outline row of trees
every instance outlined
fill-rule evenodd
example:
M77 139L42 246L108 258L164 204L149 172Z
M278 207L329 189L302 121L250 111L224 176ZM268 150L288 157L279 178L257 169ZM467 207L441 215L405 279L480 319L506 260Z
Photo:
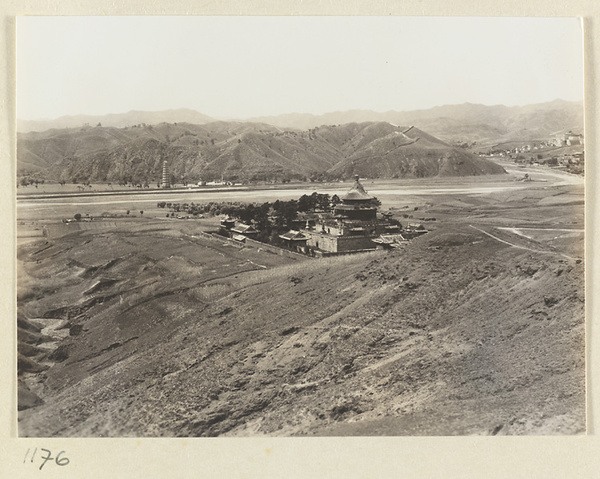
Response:
M21 186L23 187L27 187L30 185L36 186L34 187L38 189L38 185L42 185L46 182L44 181L46 180L42 179L27 177L21 177L21 178L19 182L17 182L17 187Z

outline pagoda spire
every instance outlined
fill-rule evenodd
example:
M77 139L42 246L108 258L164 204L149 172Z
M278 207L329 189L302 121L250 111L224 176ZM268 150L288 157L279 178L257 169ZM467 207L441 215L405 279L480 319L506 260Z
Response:
M162 182L162 188L170 188L170 177L169 173L168 164L166 160L163 161Z
M360 182L359 175L354 175L355 182L351 189L342 197L342 201L364 201L371 200L374 198L368 194Z

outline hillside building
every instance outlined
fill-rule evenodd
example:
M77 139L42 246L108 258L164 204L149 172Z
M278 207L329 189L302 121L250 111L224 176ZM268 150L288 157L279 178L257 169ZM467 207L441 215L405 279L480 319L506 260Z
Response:
M553 146L584 146L584 137L582 134L574 133L570 130L568 133L556 136L550 141Z
M228 216L224 217L226 218L221 219L220 223L220 227L223 231L227 232L231 230L235 225L235 219Z
M320 215L314 226L301 231L308 237L307 246L324 255L356 252L375 249L379 243L373 241L383 235L391 235L400 233L401 226L391 220L391 216L378 213L378 208L375 202L375 198L367 193L360 182L359 177L355 175L355 182L351 189L341 198L341 203L335 206L333 213Z
M279 236L285 246L292 250L298 251L303 253L306 252L306 248L309 237L303 233L299 231L295 230L291 230Z
M566 135L566 144L569 146L576 146L583 145L583 135L570 132Z
M390 249L397 248L405 244L409 241L401 234L383 234L373 240L376 245L376 249Z
M238 224L230 228L232 235L238 235L249 238L254 239L259 235L259 231L255 229L252 225L248 225L243 223L238 223Z

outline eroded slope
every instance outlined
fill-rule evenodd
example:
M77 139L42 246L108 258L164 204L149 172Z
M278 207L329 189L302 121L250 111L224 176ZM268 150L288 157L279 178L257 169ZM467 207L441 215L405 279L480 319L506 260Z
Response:
M155 231L72 235L58 244L22 250L21 257L47 291L22 294L19 310L28 317L66 318L70 334L59 343L65 353L53 359L32 356L50 369L23 373L23 378L44 403L20 412L20 435L35 436L172 436L346 434L546 434L583 432L585 428L583 263L551 252L535 253L547 247L527 241L528 250L515 248L472 228L443 228L415 240L403 250L319 260L295 261L250 248L238 249L207 238L192 238L177 232ZM54 290L44 281L53 276Z

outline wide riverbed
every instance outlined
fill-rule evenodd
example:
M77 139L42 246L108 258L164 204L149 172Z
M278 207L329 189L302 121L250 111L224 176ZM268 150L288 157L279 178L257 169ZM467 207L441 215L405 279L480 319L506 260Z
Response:
M96 194L89 192L85 195L49 195L22 194L17 197L17 215L19 219L44 218L45 215L72 217L73 211L97 215L103 212L150 210L159 202L197 203L216 202L260 202L292 199L315 192L342 195L352 186L351 182L338 183L295 185L288 187L242 188L197 189L172 191L100 192ZM410 197L417 197L441 195L483 195L518 189L567 185L583 185L584 179L558 170L551 170L547 168L518 168L510 164L503 164L509 174L491 177L441 178L406 180L364 180L363 184L369 193L379 198L385 206L395 204L398 197L410 204ZM528 182L514 181L523 177L526 172L534 181Z

